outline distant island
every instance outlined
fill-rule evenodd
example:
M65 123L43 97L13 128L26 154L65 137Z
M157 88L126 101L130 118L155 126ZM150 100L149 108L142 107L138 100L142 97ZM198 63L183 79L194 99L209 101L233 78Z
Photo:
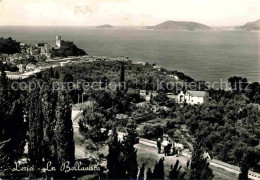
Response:
M146 29L159 30L186 30L190 31L199 30L209 30L212 28L206 25L194 22L182 21L167 21L160 24L153 26L147 26Z
M260 29L260 19L257 20L253 22L249 22L242 26L239 26L234 29L240 30L251 31L259 31Z
M108 24L104 25L98 26L95 28L104 29L113 29L114 27Z

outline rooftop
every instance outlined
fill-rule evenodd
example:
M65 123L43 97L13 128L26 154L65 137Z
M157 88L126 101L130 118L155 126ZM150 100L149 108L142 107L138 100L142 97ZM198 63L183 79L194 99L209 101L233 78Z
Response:
M206 93L205 91L195 91L187 90L187 93L191 95L191 96L198 97L204 97Z

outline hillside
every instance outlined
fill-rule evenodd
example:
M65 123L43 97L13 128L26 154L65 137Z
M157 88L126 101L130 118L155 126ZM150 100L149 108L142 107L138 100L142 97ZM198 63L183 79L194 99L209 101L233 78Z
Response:
M5 38L0 38L0 53L8 54L12 54L19 53L20 51L20 44L21 43L17 42L16 41L9 37L10 38L4 39Z
M104 29L111 29L115 27L112 26L107 24L105 25L98 26L95 28Z
M249 22L242 26L239 26L235 28L239 30L252 31L259 31L260 29L260 19L258 20L253 22Z
M198 23L194 22L178 21L167 21L160 24L154 26L150 26L146 27L146 29L161 30L187 30L191 31L196 30L208 30L212 29L210 27L203 24Z

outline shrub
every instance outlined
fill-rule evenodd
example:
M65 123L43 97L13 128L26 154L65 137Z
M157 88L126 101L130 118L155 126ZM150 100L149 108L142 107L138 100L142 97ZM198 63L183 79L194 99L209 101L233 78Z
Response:
M162 136L163 134L163 127L160 125L151 126L153 125L148 125L146 126L145 126L141 129L140 134L140 136L148 139L157 139L157 138Z

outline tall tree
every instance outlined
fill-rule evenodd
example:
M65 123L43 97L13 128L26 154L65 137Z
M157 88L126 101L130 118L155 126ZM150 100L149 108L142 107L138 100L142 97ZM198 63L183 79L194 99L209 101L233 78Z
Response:
M155 179L153 177L153 174L151 168L148 168L146 174L146 178L147 180L151 179Z
M249 159L249 153L250 152L246 151L243 156L239 164L241 171L241 173L239 175L239 179L244 180L248 179L248 173L250 166L250 162L248 161Z
M15 161L17 161L22 155L24 151L25 142L26 134L26 124L24 121L24 108L22 99L20 99L20 92L15 92L10 88L8 79L5 72L5 67L0 61L0 145L1 143L0 151L0 169L7 169L7 167L13 167Z
M120 75L120 81L121 83L125 82L125 71L124 62L125 61L121 62Z
M55 135L55 139L57 146L57 164L61 164L65 162L69 162L70 166L74 164L75 158L75 148L73 134L73 130L71 116L71 106L69 102L68 95L65 91L60 91L58 94L58 99L56 111L56 119Z
M112 133L112 134L109 141L109 153L107 157L108 162L107 166L109 170L108 177L111 178L122 178L133 179L137 179L138 170L137 157L137 151L134 147L134 145L136 137L136 124L133 122L129 122L127 126L127 134L124 138L124 140L121 144L118 140L118 137L115 126L113 126Z
M3 103L7 101L8 99L8 80L7 76L5 72L5 65L1 63L0 66L0 101Z
M214 176L211 170L211 174L209 168L207 161L207 159L203 157L203 152L204 154L202 147L202 142L197 140L196 141L193 146L193 151L191 159L189 175L190 180L191 179L201 179L202 177L205 179L212 179ZM205 173L206 172L208 173Z
M28 114L29 124L29 138L28 142L29 148L29 157L30 165L36 170L32 172L31 172L30 176L33 178L37 178L40 177L40 171L43 166L43 150L42 146L43 138L43 120L44 120L42 112L42 104L41 97L39 89L36 89L30 94Z
M127 128L127 134L124 138L123 145L124 145L124 149L125 163L127 174L127 178L132 179L136 179L137 177L138 172L137 153L137 149L134 148L134 146L137 136L137 132L136 130L137 126L135 122L133 121L129 121L126 128Z
M60 77L59 71L56 70L54 76L55 79L59 79Z
M44 155L46 162L52 161L52 163L55 163L57 161L56 157L57 155L56 148L55 133L56 133L54 130L56 121L55 110L56 110L57 94L50 89L48 88L43 94L43 100L42 109L44 118L43 125L43 141Z
M214 175L213 174L213 170L208 166L210 165L209 162L207 162L201 174L200 180L201 179L213 179Z
M144 180L145 176L144 177L145 171L145 163L143 163L139 171L138 180Z
M153 174L153 178L156 179L160 179L160 180L164 179L164 158L161 158L158 163L157 161L154 167Z
M118 135L115 127L113 127L112 132L112 133L110 136L108 145L109 149L109 152L107 157L107 161L108 177L110 179L125 178L126 176L126 171L124 166L125 164L122 160L122 146L120 142L118 140Z
M18 161L21 157L24 151L25 142L26 136L26 125L24 121L23 104L19 101L21 100L15 100L11 105L7 107L9 111L1 112L0 112L4 118L0 120L3 121L3 126L1 126L0 131L1 136L0 137L0 144L3 144L0 148L0 169L5 169L10 166L14 166L14 162Z
M48 74L49 78L54 78L54 71L52 67L50 69L49 67Z
M185 173L185 172L181 174L181 170L182 166L180 165L179 167L179 160L177 160L173 168L172 166L171 169L169 173L169 178L172 179L184 179Z

